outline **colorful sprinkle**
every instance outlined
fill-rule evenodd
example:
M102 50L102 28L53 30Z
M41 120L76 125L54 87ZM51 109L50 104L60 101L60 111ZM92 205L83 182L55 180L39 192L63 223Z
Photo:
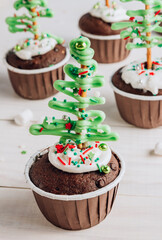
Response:
M59 157L56 158L64 165L66 165L66 163L62 161L63 160Z

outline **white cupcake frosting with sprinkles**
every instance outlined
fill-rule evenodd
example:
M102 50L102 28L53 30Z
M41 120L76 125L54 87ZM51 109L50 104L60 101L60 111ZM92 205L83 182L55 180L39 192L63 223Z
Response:
M96 3L89 13L93 16L101 19L106 22L116 22L126 20L130 19L129 18L126 14L126 10L120 6L117 5L116 2L112 2L111 6L109 7L106 6L101 4L99 1L98 3Z
M153 95L157 95L160 89L162 89L162 58L157 58L152 62L153 66L153 69L147 69L145 64L144 61L135 61L129 64L125 67L122 70L122 74L121 76L123 81L127 84L131 84L131 86L135 89L142 89L145 91L150 91Z
M15 49L15 53L17 56L18 57L23 60L31 60L33 56L42 55L48 52L53 49L56 45L57 43L55 39L51 38L44 38L40 40L35 40L31 38L29 38L29 39L21 41L16 45Z
M57 143L53 146L49 148L49 153L48 155L50 163L57 168L61 170L66 172L77 173L89 172L94 171L98 171L98 169L101 173L105 165L108 171L110 170L108 166L106 166L109 162L111 159L112 154L111 151L110 147L106 143L97 141L92 143L86 149L82 150L78 149L76 144L73 141L69 140L65 143L67 144Z

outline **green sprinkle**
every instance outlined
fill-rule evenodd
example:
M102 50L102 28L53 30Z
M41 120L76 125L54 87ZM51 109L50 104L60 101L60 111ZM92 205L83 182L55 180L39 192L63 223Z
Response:
M97 162L99 159L100 158L97 158L93 161Z
M77 165L78 163L79 162L75 161L74 165Z
M56 122L53 124L56 126L59 124Z
M86 90L83 90L83 92L86 92Z
M22 152L21 150L21 154L25 155L27 152L28 151L23 150Z
M55 151L55 154L57 154L57 151Z
M91 129L89 128L86 130L89 132L91 132Z
M63 87L62 86L62 90L65 90L67 88Z
M52 117L52 120L55 120L55 117Z
M53 100L54 101L58 100L54 97Z
M90 88L87 90L90 91L92 89Z
M64 102L67 102L66 98L65 100L64 98Z
M102 171L99 165L97 164L99 163L96 164L100 172L102 172Z
M88 114L85 114L85 117L88 117Z
M74 151L74 148L71 148L71 151Z
M98 101L94 99L90 98L90 101L97 103L98 103Z
M87 133L87 137L90 137L92 135L88 134Z
M74 152L74 155L77 155L77 152Z
M77 165L77 167L80 167L80 165Z
M64 155L67 155L67 152L65 150Z
M51 64L51 65L48 66L50 67L55 66L53 65L55 64Z
M83 114L85 111L86 110L82 110Z

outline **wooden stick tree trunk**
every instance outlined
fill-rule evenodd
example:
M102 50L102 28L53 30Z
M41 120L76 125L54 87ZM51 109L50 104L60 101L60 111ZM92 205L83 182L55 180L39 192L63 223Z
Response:
M34 38L36 41L39 37L38 33L37 32L34 36ZM36 8L32 8L31 10L33 13L36 12ZM33 26L36 26L37 24L37 22L35 20L33 23Z
M152 67L152 59L151 54L152 56L151 49L152 48L147 48L147 69L151 69ZM146 35L147 37L151 37L151 32L147 32ZM145 8L146 10L150 9L150 5L146 5ZM150 41L146 41L148 45L149 43L150 45ZM150 25L149 23L148 26Z
M83 91L82 89L80 96L82 97L86 97L87 95L87 91ZM81 149L84 147L84 143L83 145L82 143L78 145L78 148ZM87 66L83 65L81 65L81 68L86 69L87 69ZM81 113L84 109L85 112L85 108L80 108L79 110ZM82 120L82 118L78 118L78 120Z
M105 5L108 7L110 7L109 0L105 0Z

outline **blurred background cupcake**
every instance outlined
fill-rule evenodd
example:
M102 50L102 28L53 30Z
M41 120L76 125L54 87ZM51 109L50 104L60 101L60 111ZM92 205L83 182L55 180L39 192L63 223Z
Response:
M47 6L46 0L41 1L38 5L38 1L34 0L30 1L26 0L22 1L19 0L14 2L14 7L17 11L22 8L26 8L29 14L24 14L18 17L15 13L13 17L7 17L6 22L9 26L9 31L13 33L20 32L29 32L33 34L33 36L19 41L6 55L5 60L7 67L12 86L17 94L23 98L35 100L36 99L43 99L48 97L56 93L56 91L53 87L54 80L60 79L64 79L63 65L67 62L69 58L69 54L66 48L62 45L65 41L63 39L52 35L48 33L40 33L38 28L37 21L39 17L53 17L53 13Z
M129 39L124 40L120 38L120 30L112 30L111 27L112 23L122 21L127 21L130 19L126 14L126 10L119 6L115 1L111 1L105 0L104 2L100 2L96 3L90 11L82 16L79 21L79 27L82 35L88 37L91 41L91 47L95 50L95 54L94 59L100 63L112 63L121 61L125 59L129 55L129 51L125 48L126 44L131 40Z

